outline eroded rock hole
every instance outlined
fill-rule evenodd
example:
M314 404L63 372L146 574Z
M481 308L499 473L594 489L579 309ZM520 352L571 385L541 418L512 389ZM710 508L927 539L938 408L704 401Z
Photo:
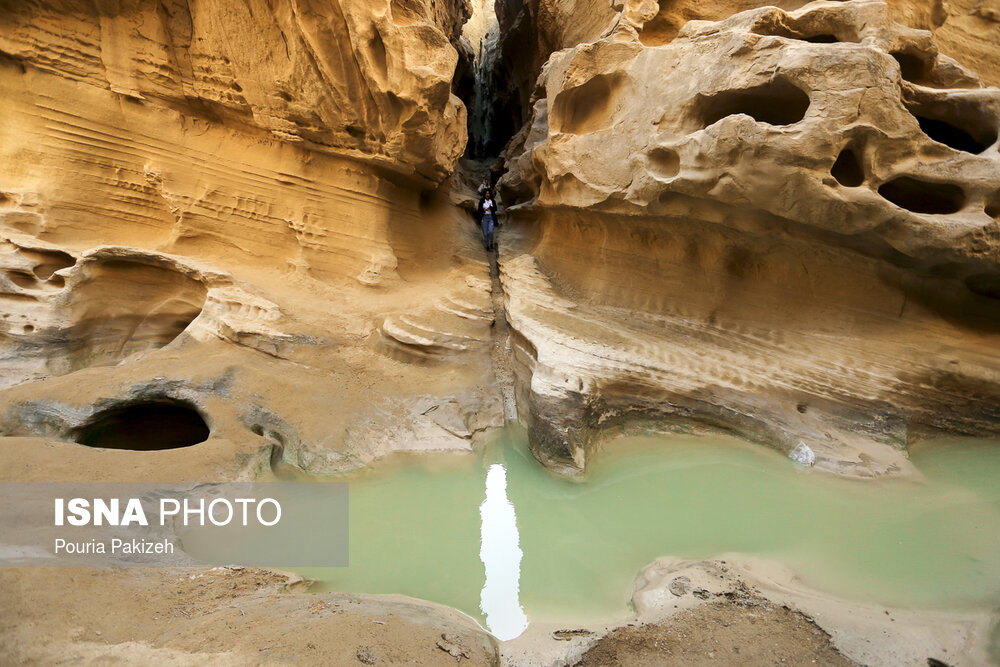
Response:
M819 35L806 36L799 39L812 43L828 44L841 42L836 35L830 34L817 34Z
M558 131L575 134L585 134L605 128L609 124L624 83L623 77L619 75L598 75L579 86L561 92L555 99L552 116Z
M916 119L922 131L931 139L954 149L974 154L980 154L997 142L998 136L998 120L993 112L976 99L957 95L943 99L910 99L904 100L907 109Z
M891 180L878 187L878 193L887 200L900 207L916 213L933 214L949 214L957 212L963 207L965 200L964 190L955 184L929 182L907 176L902 176Z
M126 404L98 413L87 423L76 430L73 440L85 446L120 450L155 451L188 447L204 442L210 436L210 429L201 414L192 406L184 402L163 400Z
M1000 299L1000 276L991 274L980 274L967 277L964 281L969 290L979 295L994 299Z
M34 275L40 280L50 280L55 272L74 266L76 261L70 254L59 251L46 251L28 250L24 249L20 252L25 256L37 262L33 270Z
M752 32L759 35L766 36L774 36L812 43L827 44L838 43L842 41L836 35L829 33L817 33L811 34L805 31L799 30L783 23L773 22L759 24L753 28Z
M846 147L840 153L831 169L831 173L840 184L846 187L857 187L863 184L865 177L858 154L852 147Z
M661 178L673 178L680 172L680 159L677 153L670 149L662 147L657 147L649 151L648 155L650 171L655 175Z
M891 55L896 60L900 67L901 75L904 80L919 84L926 83L927 78L931 68L929 63L924 59L920 57L909 53L901 52L892 52Z
M13 270L6 273L11 282L24 289L33 289L37 287L37 279L30 273L22 271Z
M111 260L88 268L88 275L74 290L71 306L72 328L69 334L71 370L97 364L114 363L136 352L163 347L178 337L200 313L207 297L207 289L201 282L170 268L123 260Z
M806 93L793 84L783 81L774 81L767 84L747 89L724 91L703 98L700 103L702 120L706 127L728 116L740 114L748 115L758 122L779 126L788 125L801 121L804 117L810 105L810 98Z
M374 67L375 66L377 73L381 76L382 80L386 79L388 72L388 60L386 48L383 40L378 31L374 31L369 43L369 47Z
M997 136L996 132L982 131L977 133L984 140L980 140L970 132L946 120L914 114L922 131L933 140L946 145L957 150L974 154L980 154L996 142Z
M1000 192L997 192L986 202L985 213L989 216L1000 221Z
M975 274L967 277L964 281L969 290L979 295L994 299L1000 299L1000 275L992 274Z

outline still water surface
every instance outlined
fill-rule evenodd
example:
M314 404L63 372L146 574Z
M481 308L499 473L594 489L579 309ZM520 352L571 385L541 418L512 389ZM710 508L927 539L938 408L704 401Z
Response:
M645 565L663 555L702 559L733 551L777 560L791 567L807 585L841 597L916 608L995 607L1000 600L1000 442L949 438L915 447L910 456L926 480L849 480L800 469L780 453L724 436L651 436L619 438L591 457L585 481L569 481L547 472L529 455L521 429L510 429L478 454L395 455L342 478L350 482L350 567L298 570L321 581L323 590L404 594L449 605L466 612L502 639L517 637L531 620L594 621L625 613L635 577Z

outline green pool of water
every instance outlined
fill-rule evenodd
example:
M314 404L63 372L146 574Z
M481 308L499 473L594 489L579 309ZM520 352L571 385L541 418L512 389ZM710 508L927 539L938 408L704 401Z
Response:
M849 480L799 468L777 452L722 436L620 437L592 456L586 479L572 482L547 472L527 452L523 431L510 429L477 454L394 455L350 476L350 567L299 571L320 581L324 590L404 594L453 606L478 619L504 639L517 634L521 622L504 609L487 618L481 607L486 580L483 552L514 542L520 549L493 555L493 588L508 588L506 594L530 620L589 621L625 613L637 573L657 557L708 558L731 551L771 558L790 566L807 585L849 599L920 608L967 608L1000 602L1000 443L958 439L941 440L915 448L912 459L926 480ZM491 467L491 506L501 514L481 510ZM483 547L483 533L494 535L491 547Z

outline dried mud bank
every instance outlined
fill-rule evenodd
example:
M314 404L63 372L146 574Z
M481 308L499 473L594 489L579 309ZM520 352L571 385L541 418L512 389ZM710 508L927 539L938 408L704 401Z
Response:
M691 21L666 45L650 46L641 39L643 15L620 21L606 37L558 52L547 62L535 92L532 120L508 146L508 172L500 184L515 224L504 240L500 261L510 324L516 335L523 411L536 456L555 470L582 471L588 445L603 428L634 416L699 423L790 451L803 442L816 453L816 464L834 472L866 476L904 470L906 442L931 429L983 435L998 432L997 293L1000 223L994 200L1000 190L1000 89L983 87L976 75L939 51L930 33L896 24L884 2L814 3L790 13L773 7L747 11L719 22Z

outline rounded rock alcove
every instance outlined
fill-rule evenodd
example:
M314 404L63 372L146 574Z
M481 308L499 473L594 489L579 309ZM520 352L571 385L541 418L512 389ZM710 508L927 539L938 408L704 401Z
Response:
M88 422L74 430L72 435L75 442L89 447L139 451L156 451L189 447L206 441L210 435L210 429L201 413L193 406L185 402L171 399L156 399L152 400L124 403L96 413Z

